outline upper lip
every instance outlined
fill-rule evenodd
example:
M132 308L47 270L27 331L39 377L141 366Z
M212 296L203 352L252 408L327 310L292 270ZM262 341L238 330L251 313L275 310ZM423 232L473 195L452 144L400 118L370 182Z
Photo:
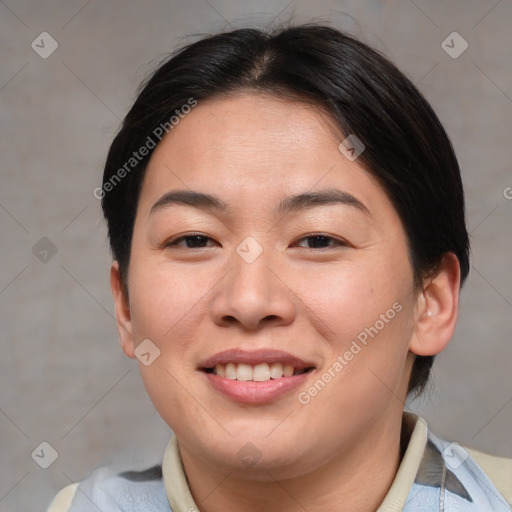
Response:
M247 364L253 366L262 363L280 363L284 365L288 364L299 370L307 368L313 368L315 364L301 359L285 351L270 349L245 350L241 349L230 349L218 353L202 361L199 366L202 369L213 368L218 364L239 363Z

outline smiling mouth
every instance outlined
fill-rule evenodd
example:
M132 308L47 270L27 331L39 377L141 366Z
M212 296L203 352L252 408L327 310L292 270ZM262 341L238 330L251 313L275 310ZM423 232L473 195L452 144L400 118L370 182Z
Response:
M217 364L213 367L201 368L206 373L211 374L231 380L244 381L263 382L296 376L312 371L314 367L297 368L290 364L285 364L277 362L273 363L268 363L264 362L253 365L242 363L231 362L224 364Z

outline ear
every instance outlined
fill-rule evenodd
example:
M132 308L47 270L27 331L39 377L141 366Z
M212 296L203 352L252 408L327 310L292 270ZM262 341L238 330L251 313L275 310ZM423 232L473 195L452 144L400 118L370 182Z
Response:
M135 358L134 353L135 347L132 332L131 315L129 301L127 296L123 288L119 268L118 262L114 261L111 267L110 274L110 285L114 301L116 318L118 331L122 349L125 354L131 358Z
M418 294L416 325L415 332L409 348L415 355L428 356L439 354L446 347L454 334L458 312L460 284L460 264L455 254L450 252L445 254L435 276L426 280L422 291Z

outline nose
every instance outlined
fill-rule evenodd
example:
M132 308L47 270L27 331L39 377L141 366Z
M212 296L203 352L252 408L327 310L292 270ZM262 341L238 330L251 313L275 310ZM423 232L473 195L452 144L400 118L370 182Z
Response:
M220 326L238 325L247 330L255 330L265 325L282 326L288 325L293 322L296 314L296 307L293 300L293 293L288 284L281 279L278 271L270 266L267 258L261 256L255 261L250 264L235 254L233 260L234 266L216 288L210 303L210 313L214 322Z

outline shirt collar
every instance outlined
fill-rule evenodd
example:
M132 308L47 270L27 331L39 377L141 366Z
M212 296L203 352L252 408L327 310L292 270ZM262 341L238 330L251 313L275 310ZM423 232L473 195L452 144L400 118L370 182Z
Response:
M426 446L428 434L428 430L426 422L421 418L409 412L403 412L403 435L409 436L407 447L393 482L387 494L377 512L401 512L405 505L411 489L416 477Z

